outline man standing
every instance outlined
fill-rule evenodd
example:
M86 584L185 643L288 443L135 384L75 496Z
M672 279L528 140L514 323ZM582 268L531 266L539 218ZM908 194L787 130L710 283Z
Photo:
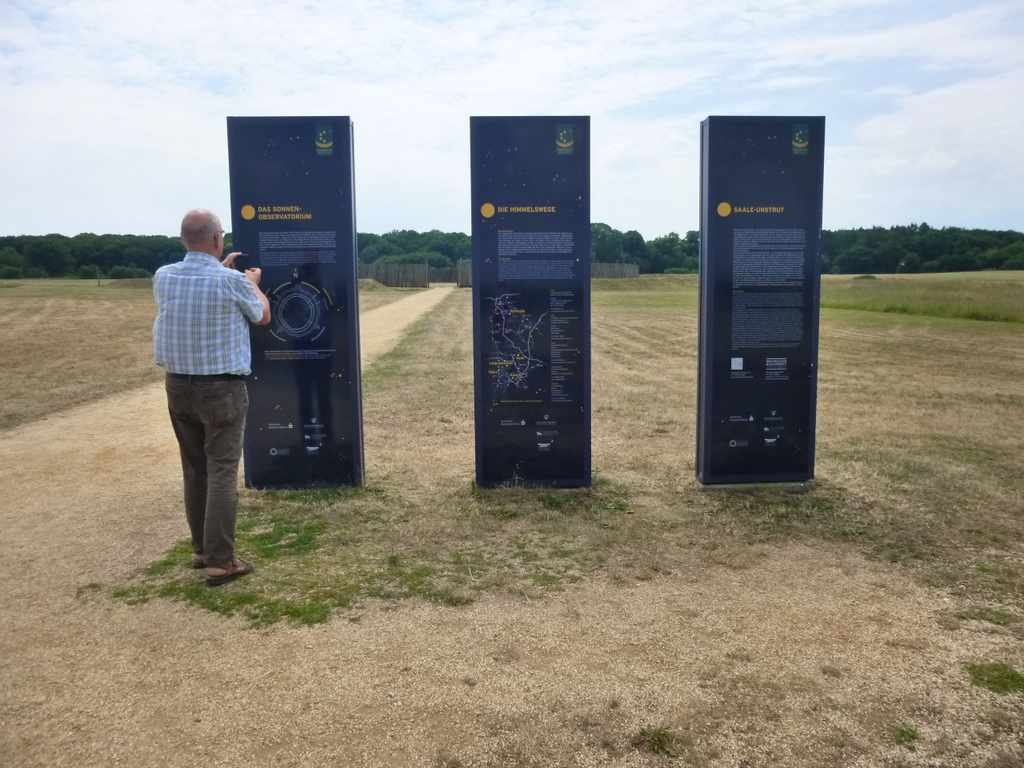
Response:
M187 212L181 224L181 239L188 251L182 261L159 268L152 279L158 312L154 327L155 362L166 370L166 388L170 418L178 442L184 478L184 505L192 540L194 568L206 568L206 585L217 586L252 572L254 565L234 556L234 545L238 500L237 483L248 397L244 379L250 372L251 358L248 321L261 326L270 322L269 301L259 287L261 270L249 268L243 273L231 268L238 253L230 253L220 262L224 247L224 233L219 218L207 209Z

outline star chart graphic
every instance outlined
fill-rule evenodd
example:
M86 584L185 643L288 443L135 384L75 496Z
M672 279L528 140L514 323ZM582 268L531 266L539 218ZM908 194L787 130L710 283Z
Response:
M515 299L519 294L507 293L496 297L487 297L486 301L492 304L490 319L490 339L492 351L488 358L488 370L493 377L496 393L503 393L526 390L530 387L530 376L535 370L545 367L546 363L535 354L541 334L540 329L546 312L535 319L523 309L517 306Z
M313 341L326 331L326 317L332 303L328 294L321 289L297 278L268 292L268 297L271 302L273 323L270 333L281 341L294 340Z

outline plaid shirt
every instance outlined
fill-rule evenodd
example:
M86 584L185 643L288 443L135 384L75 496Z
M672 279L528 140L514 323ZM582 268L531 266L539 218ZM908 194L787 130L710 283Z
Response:
M155 274L153 283L158 312L153 331L156 363L168 372L186 374L233 374L246 375L250 373L251 356L247 321L256 322L263 317L263 305L248 278L242 272L224 267L211 255L199 252L188 252L183 261L160 267Z

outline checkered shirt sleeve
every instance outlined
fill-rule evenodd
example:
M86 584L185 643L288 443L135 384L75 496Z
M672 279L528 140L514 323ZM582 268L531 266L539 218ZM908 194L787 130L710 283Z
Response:
M241 272L223 267L214 257L203 253L189 252L183 261L161 267L154 276L154 291L159 313L154 324L154 351L156 362L169 372L187 374L219 374L228 373L246 375L250 372L251 358L248 322L258 322L263 316L263 304L248 278Z

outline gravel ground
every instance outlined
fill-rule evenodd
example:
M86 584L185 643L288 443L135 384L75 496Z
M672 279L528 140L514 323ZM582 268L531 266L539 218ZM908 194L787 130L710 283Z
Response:
M160 601L133 607L109 599L109 590L185 536L176 452L159 384L63 413L0 435L0 766L208 765L213 766L648 766L670 760L637 747L633 739L645 726L669 729L678 764L717 766L1024 766L1021 695L1001 697L971 685L963 666L966 661L1004 660L1024 668L1019 639L999 628L963 623L951 629L949 600L889 568L822 546L772 547L743 570L694 566L644 583L625 585L596 581L538 600L492 597L458 609L415 604L371 605L312 628L278 625L264 631L180 604ZM446 296L449 288L416 294L363 316L365 363L388 349L408 324ZM900 725L912 726L917 738L898 738Z

